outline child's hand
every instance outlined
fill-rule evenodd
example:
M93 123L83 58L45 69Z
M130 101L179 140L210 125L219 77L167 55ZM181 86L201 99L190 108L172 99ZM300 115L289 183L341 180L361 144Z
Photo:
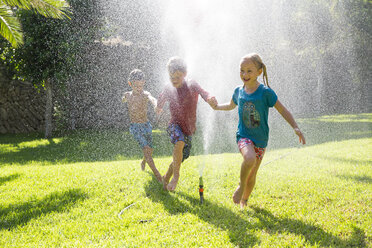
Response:
M209 97L207 100L207 102L214 110L218 104L218 102L216 98L217 97L212 96L214 97Z
M130 95L130 92L125 92L122 98L122 102L126 102L128 99Z
M158 117L159 117L162 111L162 109L157 107L155 107L155 112Z
M294 128L294 130L297 136L298 134L299 138L299 142L303 144L304 146L306 143L305 138L300 129L298 128Z

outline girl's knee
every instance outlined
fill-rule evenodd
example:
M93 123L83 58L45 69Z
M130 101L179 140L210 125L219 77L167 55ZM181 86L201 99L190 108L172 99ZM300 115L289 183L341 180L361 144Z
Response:
M256 163L256 156L252 156L251 154L245 154L243 157L244 163L246 164L255 165Z
M253 167L256 163L256 158L255 156L251 156L247 155L248 156L243 156L244 161L243 162L246 166Z

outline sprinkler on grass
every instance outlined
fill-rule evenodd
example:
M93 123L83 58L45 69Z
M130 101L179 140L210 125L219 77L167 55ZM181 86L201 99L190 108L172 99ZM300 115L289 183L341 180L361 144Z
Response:
M203 204L204 199L203 192L204 191L203 186L203 180L201 175L199 178L199 190L200 200L200 204Z

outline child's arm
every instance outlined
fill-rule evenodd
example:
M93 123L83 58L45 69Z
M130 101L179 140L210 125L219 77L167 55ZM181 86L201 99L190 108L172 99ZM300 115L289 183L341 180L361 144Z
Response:
M128 97L130 96L130 92L125 92L122 98L122 102L124 103L128 101Z
M168 92L167 90L163 90L160 94L158 99L157 102L155 109L155 112L158 118L160 118L161 113L163 109L164 105L167 100L167 96Z
M211 96L210 93L203 89L197 82L193 81L192 82L192 86L200 95L213 109L217 106L218 103L215 97L216 96Z
M206 101L214 110L215 108L218 104L217 100L215 96L211 96L213 97L208 97Z
M212 109L218 110L222 110L226 111L233 110L236 106L236 105L232 99L231 100L229 103L219 104L218 104Z
M294 130L297 136L298 134L299 138L300 143L305 144L306 144L305 138L298 126L292 115L286 108L278 99L274 106L277 110L282 116L290 125Z
M159 117L163 110L161 109L163 108L159 108L157 105L155 108L155 112L157 116L158 117Z
M155 97L153 97L149 92L148 98L154 109L156 110L157 105L157 101Z

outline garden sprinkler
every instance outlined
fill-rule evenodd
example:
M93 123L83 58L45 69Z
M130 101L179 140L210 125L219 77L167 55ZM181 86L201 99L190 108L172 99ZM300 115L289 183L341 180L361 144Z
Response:
M203 192L204 191L203 186L203 180L201 175L199 178L199 190L200 200L200 204L203 204L204 199Z

